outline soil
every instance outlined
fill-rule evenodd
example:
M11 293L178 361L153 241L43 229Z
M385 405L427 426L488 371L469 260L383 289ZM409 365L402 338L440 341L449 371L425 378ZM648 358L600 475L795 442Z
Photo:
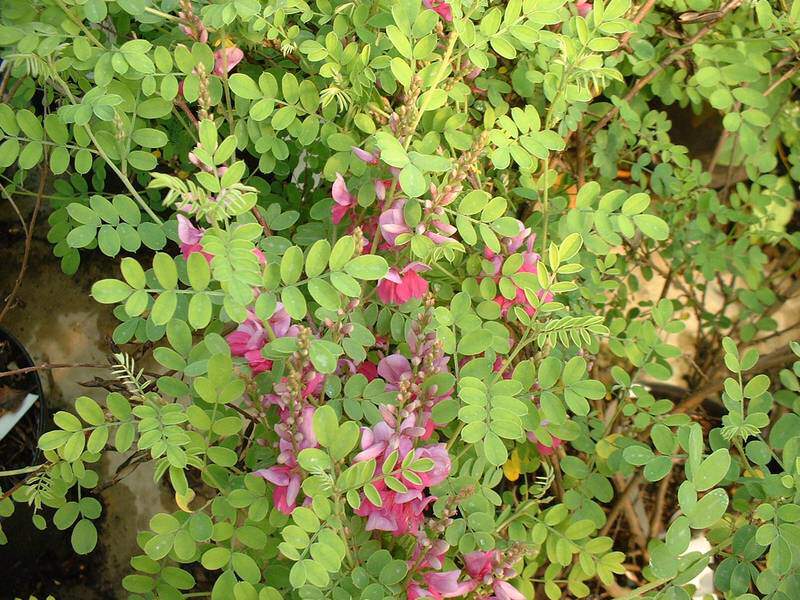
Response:
M50 595L62 597L58 590L66 588L73 590L83 587L98 592L98 575L105 556L99 549L88 556L77 556L71 548L70 531L58 531L52 524L44 531L37 530L32 523L33 508L17 502L14 513L10 517L2 519L3 530L8 537L8 543L0 548L0 581L13 582L13 586L0 590L0 599L34 596L43 599ZM49 428L40 379L34 371L0 379L0 415L16 410L25 396L30 393L38 394L39 399L0 443L0 470L18 469L35 464L39 459L36 442L41 432ZM0 372L33 366L32 361L16 341L0 328ZM24 474L0 479L3 490L8 490L25 478ZM48 522L52 522L52 509L43 509ZM113 597L110 589L98 597Z
M50 594L59 600L63 598L116 598L118 585L112 585L101 578L102 566L106 560L102 545L98 546L91 554L83 556L77 555L72 548L70 541L71 530L59 531L52 525L52 510L44 510L49 527L42 531L36 530L31 521L32 509L24 504L16 504L14 515L2 521L3 530L8 537L8 543L0 548L0 580L10 586L0 589L0 598L5 599L34 597L43 600ZM103 523L96 523L100 529Z
M0 443L0 471L17 469L31 465L38 455L36 442L43 429L46 412L43 405L44 399L40 380L35 371L0 379L0 416L17 410L25 397L32 392L40 397ZM14 338L0 327L0 371L6 371L33 366L29 357ZM4 478L0 483L6 489L14 485L19 478Z

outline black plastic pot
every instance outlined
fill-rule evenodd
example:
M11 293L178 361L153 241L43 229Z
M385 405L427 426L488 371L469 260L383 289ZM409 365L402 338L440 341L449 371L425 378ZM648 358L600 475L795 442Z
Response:
M0 389L13 397L19 394L33 394L39 396L34 404L0 442L0 471L19 469L36 463L39 458L38 439L45 429L48 417L48 409L40 376L36 370L22 374L0 378ZM0 327L0 371L33 367L34 362L29 353L18 339L5 328ZM13 478L4 478L3 485L13 484Z

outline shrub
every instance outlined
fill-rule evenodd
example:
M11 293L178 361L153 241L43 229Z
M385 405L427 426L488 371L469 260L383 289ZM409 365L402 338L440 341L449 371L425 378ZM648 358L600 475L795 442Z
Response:
M196 5L187 0L8 0L1 16L0 151L4 196L30 196L47 213L50 241L65 273L73 275L88 252L119 258L120 276L95 282L91 297L115 308L115 386L102 401L80 396L39 441L45 461L0 502L5 515L19 502L34 504L36 525L70 529L75 552L88 554L97 544L99 462L108 452L154 464L154 479L174 491L176 511L153 515L122 586L136 598L191 596L198 568L208 571L211 598L516 598L612 596L689 599L694 575L715 562L715 587L727 598L797 598L799 345L758 355L766 340L785 341L796 323L778 321L780 306L797 292L796 182L800 179L796 92L799 2L660 2L468 1L418 0L331 2L237 0ZM699 134L716 146L704 157L671 140L671 118L690 124L697 114L709 120ZM146 377L131 358L134 348L151 348L162 375ZM722 414L701 419L697 408L719 394ZM712 544L706 553L686 551L698 531ZM657 384L675 379L683 371L686 390Z

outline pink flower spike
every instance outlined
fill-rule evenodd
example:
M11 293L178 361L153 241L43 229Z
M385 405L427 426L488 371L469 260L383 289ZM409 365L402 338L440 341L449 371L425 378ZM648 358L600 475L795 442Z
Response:
M332 219L334 224L339 224L349 209L356 203L357 199L349 191L341 174L337 172L335 180L332 187L332 197L335 203L332 209Z
M395 268L391 268L385 277L379 281L377 288L379 298L386 304L403 304L414 298L422 298L428 293L429 285L427 281L418 275L419 272L430 270L428 266L418 262L412 262L399 272Z
M188 259L190 255L196 252L200 253L210 262L213 257L211 254L204 252L201 242L204 234L204 229L195 226L185 215L177 214L178 228L178 234L180 242L180 249L185 259Z
M396 240L399 235L411 232L410 227L405 223L403 209L405 203L405 199L399 199L394 203L392 207L381 214L379 219L379 223L383 237L389 245L396 245Z
M353 146L352 149L353 153L361 160L366 163L372 165L377 165L379 162L379 156L380 156L378 151L372 153L357 147Z
M475 588L476 584L470 581L458 583L458 579L461 574L460 570L453 570L445 572L429 572L424 575L425 582L428 584L430 593L436 598L456 598L465 596Z
M214 53L215 62L213 71L215 75L221 76L232 71L244 58L244 54L242 50L235 46L228 47L218 50Z
M579 15L583 17L587 16L590 11L591 11L592 7L592 3L584 0L578 0L575 5Z
M433 468L429 471L419 474L425 487L431 487L440 484L447 478L450 473L451 467L451 460L445 444L434 444L416 450L416 459L426 458L430 459L434 464Z
M453 18L451 6L443 0L423 0L423 4L428 8L431 9L439 15L445 22L451 22Z
M388 383L393 384L397 384L405 377L411 374L412 370L409 360L404 356L400 354L393 354L384 358L379 362L377 370L379 375Z
M464 561L466 570L470 577L476 580L482 580L493 571L493 565L494 551L475 551L464 555Z
M190 24L181 24L179 27L183 33L192 39L201 43L206 43L208 40L208 31L197 16L191 15L192 19L187 19L186 15L183 11L179 11L178 16L185 21L190 21Z
M493 590L497 599L498 600L526 600L524 595L506 581L495 581L493 585Z

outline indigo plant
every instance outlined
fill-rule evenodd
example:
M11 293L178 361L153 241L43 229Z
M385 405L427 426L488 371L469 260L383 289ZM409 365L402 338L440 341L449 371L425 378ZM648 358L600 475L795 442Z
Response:
M54 254L68 276L93 252L118 259L118 275L94 283L91 298L114 308L116 352L104 400L78 397L38 442L44 458L0 500L3 516L21 502L33 505L35 525L69 530L76 553L115 542L102 536L99 465L110 452L152 467L154 484L169 487L175 510L153 514L121 586L134 598L282 599L487 598L506 600L605 597L689 600L694 577L710 564L718 598L786 600L800 597L800 345L792 341L799 323L780 312L800 292L798 222L800 1L768 0L687 1L443 0L5 0L0 17L0 189L7 200L35 204L28 233L44 213ZM135 362L146 353L160 368L146 375ZM698 535L710 543L708 552L686 551ZM708 153L689 149L708 137Z

